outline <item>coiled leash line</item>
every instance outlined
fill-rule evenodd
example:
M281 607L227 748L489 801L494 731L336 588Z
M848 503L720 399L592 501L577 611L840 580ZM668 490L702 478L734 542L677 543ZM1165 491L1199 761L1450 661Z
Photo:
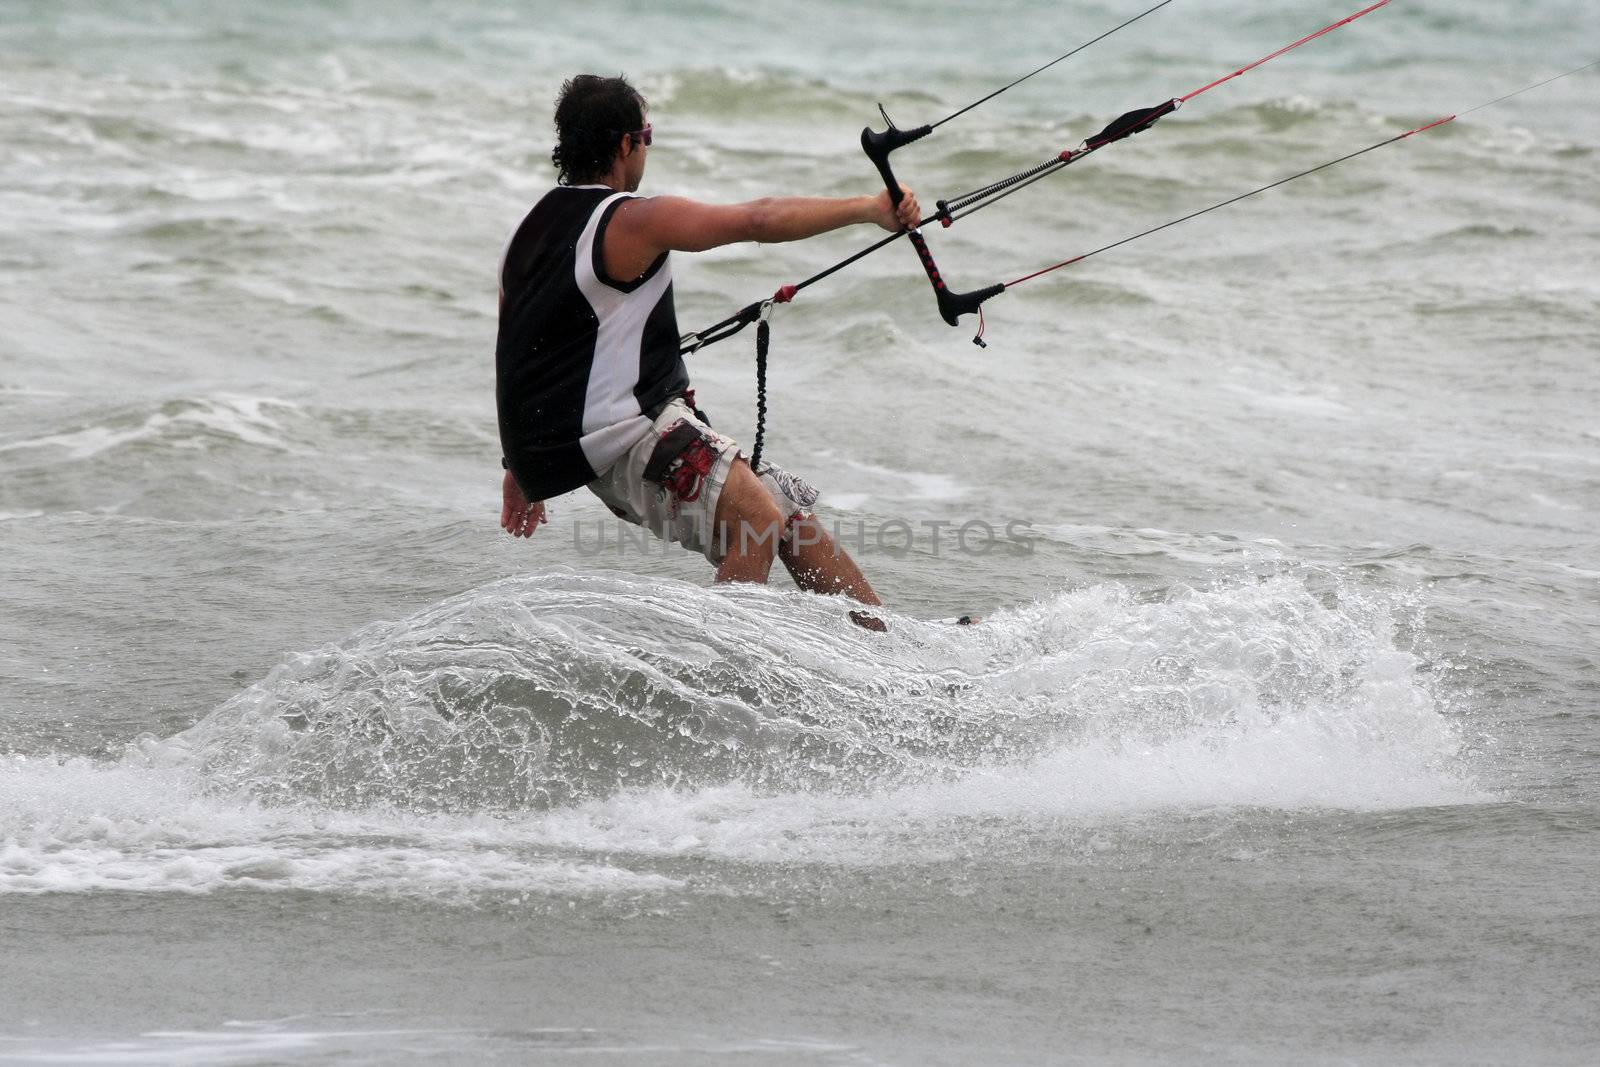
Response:
M757 419L754 443L750 464L752 471L759 475L764 441L765 423L767 411L767 373L770 336L770 318L774 300L769 300L762 303L758 318L756 340Z

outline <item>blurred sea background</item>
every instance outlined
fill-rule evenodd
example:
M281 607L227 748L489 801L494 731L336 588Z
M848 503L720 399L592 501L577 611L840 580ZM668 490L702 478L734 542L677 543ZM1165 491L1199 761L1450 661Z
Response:
M940 322L913 253L895 245L775 313L768 452L824 489L823 507L890 606L888 636L868 635L779 575L770 588L714 589L700 557L624 542L588 493L562 498L531 543L501 533L493 381L496 263L506 236L552 181L550 108L566 75L627 72L648 98L656 136L643 191L718 200L872 192L876 176L856 143L881 101L902 127L933 121L1140 11L1129 3L633 4L0 0L0 1063L546 1063L1589 1062L1600 1036L1600 202L1594 69L1026 285L987 304L987 350ZM956 289L1008 280L1600 57L1600 13L1578 0L1393 2L929 240ZM1176 2L896 154L896 168L928 206L1071 148L1120 113L1181 95L1349 13L1356 3ZM702 327L875 239L867 229L674 259L680 325ZM750 334L689 357L700 401L723 431L749 442L755 422ZM974 629L930 620L981 613Z

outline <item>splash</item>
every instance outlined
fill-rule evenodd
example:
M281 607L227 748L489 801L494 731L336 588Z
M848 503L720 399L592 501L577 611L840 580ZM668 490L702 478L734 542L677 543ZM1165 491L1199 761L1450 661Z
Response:
M557 806L633 787L691 788L737 780L769 788L863 787L879 776L930 774L967 761L988 743L1002 744L969 670L952 667L924 624L901 619L898 639L875 645L846 621L838 602L760 590L717 592L682 583L573 573L507 581L451 599L406 621L372 627L342 643L294 658L179 738L145 746L149 759L192 764L210 781L276 801L307 796L344 808L379 803L424 810L516 810Z
M1409 645L1419 624L1417 605L1322 575L1288 573L1140 595L1113 584L1082 587L960 629L892 614L887 637L850 626L838 601L758 588L729 590L617 575L558 573L498 582L288 661L176 738L143 738L120 763L16 761L0 769L0 890L288 888L450 898L500 892L623 896L684 890L681 857L756 865L927 863L956 854L1055 855L1066 841L1165 818L1228 808L1382 810L1484 801L1465 774L1458 730Z
M887 638L850 627L838 601L762 589L710 590L682 583L593 574L553 574L502 582L459 596L402 622L372 626L342 643L296 657L179 737L143 746L146 759L190 766L213 785L275 802L307 797L342 809L381 803L414 810L505 811L559 807L640 788L696 789L736 783L771 792L873 792L960 777L979 768L1020 768L1093 746L1115 753L1234 750L1292 737L1310 763L1341 745L1344 758L1407 757L1415 765L1407 781L1446 773L1458 745L1454 730L1399 637L1410 607L1297 575L1176 590L1144 600L1119 585L1094 586L1000 614L973 631L892 615Z

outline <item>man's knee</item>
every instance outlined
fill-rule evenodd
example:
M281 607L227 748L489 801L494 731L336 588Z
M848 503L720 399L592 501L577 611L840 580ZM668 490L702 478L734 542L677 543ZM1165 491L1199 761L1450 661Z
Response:
M823 550L835 556L839 555L839 551L823 525L814 515L806 513L796 513L787 522L781 550L786 557L812 554L807 551L815 546L821 546Z

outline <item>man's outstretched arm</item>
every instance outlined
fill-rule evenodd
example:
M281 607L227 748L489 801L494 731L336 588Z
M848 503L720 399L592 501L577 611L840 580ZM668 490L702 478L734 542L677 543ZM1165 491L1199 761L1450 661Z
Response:
M916 196L903 188L903 196L898 208L892 204L887 190L874 196L842 198L771 197L734 205L711 205L680 197L667 196L628 200L619 206L606 234L603 251L607 274L622 281L640 276L664 251L700 251L746 241L773 243L800 240L855 224L875 224L891 232L914 225L920 216Z

